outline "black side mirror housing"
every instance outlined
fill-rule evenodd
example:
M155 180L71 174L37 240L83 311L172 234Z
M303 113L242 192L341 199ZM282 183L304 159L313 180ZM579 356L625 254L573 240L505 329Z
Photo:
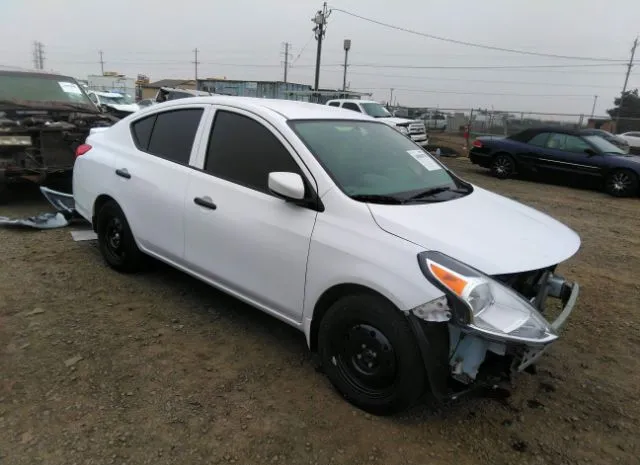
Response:
M598 155L598 152L590 148L588 148L584 150L584 151L587 155L592 156Z

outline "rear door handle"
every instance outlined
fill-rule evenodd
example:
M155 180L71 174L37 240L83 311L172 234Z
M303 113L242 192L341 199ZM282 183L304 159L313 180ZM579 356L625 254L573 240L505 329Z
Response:
M115 171L116 175L117 175L126 179L130 179L131 177L131 175L126 168L124 169L116 169Z
M213 203L211 198L209 197L198 197L194 198L194 203L205 208L213 210L216 210L217 206Z

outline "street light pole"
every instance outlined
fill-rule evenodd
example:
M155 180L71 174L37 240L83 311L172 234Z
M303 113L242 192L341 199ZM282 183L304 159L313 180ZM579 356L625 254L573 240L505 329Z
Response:
M345 57L344 64L343 85L343 93L347 92L346 91L347 78L348 56L349 51L351 47L351 40L349 39L345 39L344 42Z
M596 104L598 97L598 95L594 95L594 100L591 112L591 118L593 118L595 112Z

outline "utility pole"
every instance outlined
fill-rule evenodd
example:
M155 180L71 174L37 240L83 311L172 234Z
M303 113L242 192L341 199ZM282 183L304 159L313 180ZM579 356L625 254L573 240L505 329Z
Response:
M346 93L347 74L348 60L348 54L351 47L351 40L349 39L345 39L344 41L344 45L345 57L344 64L343 85L343 93Z
M598 95L594 95L594 100L591 112L591 116L589 117L593 118L596 106L597 98L598 100Z
M284 48L283 52L280 53L284 55L284 72L283 83L287 83L288 78L288 74L289 62L290 54L289 52L291 44L287 42L283 43Z
M198 63L199 65L198 56L198 52L199 52L198 48L196 48L192 51L194 51L194 65L195 69L194 70L196 86L196 90L199 90L198 73Z
M104 76L104 68L103 51L101 50L99 51L99 55L100 59L99 62L101 66L101 75Z
M390 88L390 96L389 105L392 106L393 104L393 94L394 88Z
M44 45L38 41L34 41L33 58L34 68L40 70L44 69Z
M319 88L320 64L321 60L322 42L326 32L327 20L331 12L331 11L327 9L327 3L324 2L322 10L318 10L312 21L316 25L313 30L315 33L315 37L318 43L317 49L314 90L317 92Z
M632 46L630 59L627 65L627 70L623 87L621 95L619 107L616 116L616 122L615 127L617 133L618 131L618 125L620 114L622 111L624 98L627 87L629 77L633 64L635 53L638 43L638 37L636 37Z

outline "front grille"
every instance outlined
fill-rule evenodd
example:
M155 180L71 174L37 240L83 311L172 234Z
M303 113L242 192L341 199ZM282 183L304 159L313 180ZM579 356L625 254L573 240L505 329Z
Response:
M411 123L408 129L410 134L420 134L425 133L425 129L423 124L421 123Z

